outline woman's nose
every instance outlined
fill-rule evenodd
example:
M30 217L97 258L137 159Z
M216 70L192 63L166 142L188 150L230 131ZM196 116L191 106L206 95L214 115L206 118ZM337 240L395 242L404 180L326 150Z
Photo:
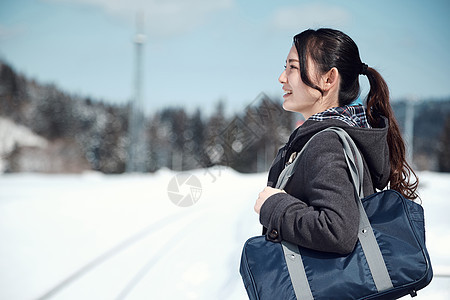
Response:
M286 83L287 79L286 74L286 70L284 70L281 74L278 79L278 81L282 84Z

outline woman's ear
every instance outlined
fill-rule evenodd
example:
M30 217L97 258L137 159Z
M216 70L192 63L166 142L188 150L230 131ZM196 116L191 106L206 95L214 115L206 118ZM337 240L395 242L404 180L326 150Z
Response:
M335 67L332 68L322 76L322 89L325 93L325 91L329 91L334 88L336 87L337 89L339 86L339 72L337 68Z

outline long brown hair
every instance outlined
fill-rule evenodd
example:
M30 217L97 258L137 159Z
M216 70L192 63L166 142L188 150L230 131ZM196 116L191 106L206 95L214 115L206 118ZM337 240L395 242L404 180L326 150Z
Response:
M370 84L370 90L366 99L368 122L374 127L378 127L382 116L386 117L388 121L387 141L389 148L390 172L390 187L409 199L413 200L417 198L418 177L406 160L405 145L397 122L390 104L389 89L384 79L376 70L362 63L357 46L353 40L341 31L325 28L315 30L308 29L294 37L294 44L298 52L300 63L300 72L302 80L305 84L322 92L319 87L312 83L308 77L307 60L312 59L320 73L325 73L335 66L339 71L341 78L339 94L339 106L345 106L353 102L360 95L359 75L366 75ZM415 181L409 180L413 176Z
M396 120L389 101L389 91L386 83L382 77L375 69L368 67L366 72L370 85L370 90L366 98L367 108L367 114L369 123L374 125L378 124L381 115L385 116L388 120L389 124L387 138L390 156L390 184L391 188L398 191L407 198L413 200L418 197L416 191L418 187L418 177L405 159L405 145L400 132L399 126ZM410 182L411 175L415 178L414 182Z

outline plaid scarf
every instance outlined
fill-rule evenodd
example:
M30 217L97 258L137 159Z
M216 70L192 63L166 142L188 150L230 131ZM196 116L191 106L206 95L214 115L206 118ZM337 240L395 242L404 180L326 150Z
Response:
M315 114L309 118L309 120L322 121L328 119L337 119L342 121L349 125L354 127L371 128L370 124L368 122L366 114L366 108L362 105L356 105L352 106L348 106L338 107L331 108L319 113Z

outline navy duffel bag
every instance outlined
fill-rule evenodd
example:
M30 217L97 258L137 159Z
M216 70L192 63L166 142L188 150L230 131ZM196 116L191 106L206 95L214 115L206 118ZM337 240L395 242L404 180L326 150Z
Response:
M408 294L415 296L416 292L429 284L433 275L429 256L425 244L424 212L422 206L405 198L398 192L391 190L385 190L357 200L360 210L360 226L359 239L353 252L349 256L312 250L285 242L277 243L266 240L265 236L256 236L246 241L242 253L240 270L249 298L265 300L284 299L395 299ZM356 150L356 162L349 149L356 147L346 133L336 129L326 129L339 132L356 191L362 191L362 177L357 178L363 165L358 165L362 160ZM290 170L286 170L280 177L278 186L282 187L295 169L295 164ZM365 219L368 223L363 225Z

